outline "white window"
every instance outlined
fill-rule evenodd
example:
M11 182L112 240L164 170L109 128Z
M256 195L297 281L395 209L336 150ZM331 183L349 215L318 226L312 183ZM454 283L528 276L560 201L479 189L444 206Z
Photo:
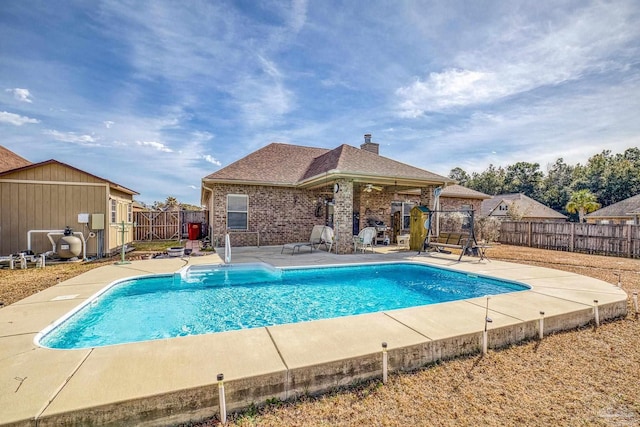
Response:
M403 230L408 230L410 227L410 222L411 210L415 205L416 204L410 202L406 202L402 204L403 220Z
M246 195L229 194L227 197L227 228L234 230L248 230L248 196Z
M117 202L115 199L111 199L111 223L116 223L117 221Z

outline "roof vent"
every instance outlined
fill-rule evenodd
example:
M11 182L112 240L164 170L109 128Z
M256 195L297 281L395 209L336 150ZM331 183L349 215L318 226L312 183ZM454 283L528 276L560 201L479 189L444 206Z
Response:
M371 142L371 137L372 135L368 133L364 135L364 138L365 142L359 147L363 150L365 150L371 152L375 154L379 154L379 145L380 144Z

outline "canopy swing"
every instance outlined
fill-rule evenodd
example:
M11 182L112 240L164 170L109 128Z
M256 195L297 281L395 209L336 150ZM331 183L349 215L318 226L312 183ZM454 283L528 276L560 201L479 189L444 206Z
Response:
M446 249L460 249L461 251L458 261L460 261L463 255L481 255L481 259L485 258L484 250L487 246L478 245L475 234L474 210L429 210L427 219L424 222L424 227L427 232L422 245L418 252L418 255L430 248L438 252L447 253L451 253ZM460 230L448 231L440 231L439 216L442 213L463 213L466 217L460 225ZM436 229L434 234L434 224Z

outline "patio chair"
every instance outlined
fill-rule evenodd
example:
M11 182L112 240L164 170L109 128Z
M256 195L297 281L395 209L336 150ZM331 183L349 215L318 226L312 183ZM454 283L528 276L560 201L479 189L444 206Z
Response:
M331 227L325 226L322 231L321 234L320 241L318 245L324 245L327 250L327 252L331 252L331 251L335 238L333 229Z
M359 232L358 236L354 236L354 252L357 252L359 247L364 254L367 246L371 248L371 252L374 253L373 246L373 242L377 234L377 231L375 227L366 227Z
M309 241L306 242L288 243L282 246L281 255L285 249L292 251L292 255L297 251L299 252L301 247L309 247L311 252L313 252L313 249L322 244L322 240L323 232L326 226L322 225L314 225L311 234Z

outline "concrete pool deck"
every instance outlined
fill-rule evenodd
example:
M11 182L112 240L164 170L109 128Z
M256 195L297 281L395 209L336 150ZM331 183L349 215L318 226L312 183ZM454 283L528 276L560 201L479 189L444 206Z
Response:
M183 259L157 259L100 267L49 288L0 310L0 425L32 426L100 424L123 425L169 425L212 417L219 413L217 374L223 373L228 411L262 403L269 398L288 399L302 394L319 392L367 378L380 377L382 363L381 342L388 342L389 369L393 371L414 369L434 361L481 351L486 297L412 308L301 323L78 350L53 350L40 347L33 343L37 333L114 280L141 275L173 272L187 265L222 263L217 254ZM614 285L595 279L557 270L468 257L457 263L457 255L416 255L415 251L395 251L388 247L377 248L378 253L338 255L321 251L281 254L279 247L233 248L232 263L264 262L280 267L371 262L412 261L522 282L531 286L532 290L490 297L488 347L499 347L538 336L540 311L544 311L544 334L573 328L593 321L595 299L601 321L625 315L627 308L627 294Z

